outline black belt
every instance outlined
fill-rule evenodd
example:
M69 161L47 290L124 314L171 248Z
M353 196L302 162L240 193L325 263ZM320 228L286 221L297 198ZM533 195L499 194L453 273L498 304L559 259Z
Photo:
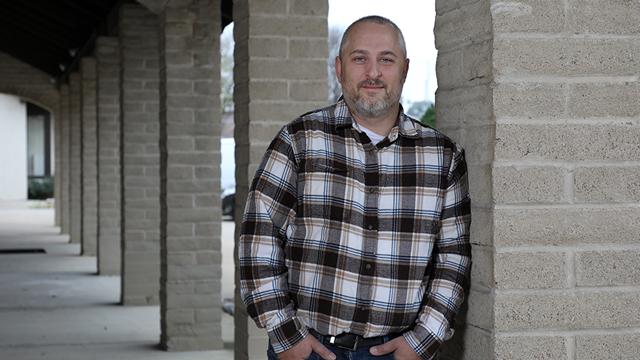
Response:
M380 336L365 338L359 335L351 333L342 333L336 336L328 335L322 335L311 329L310 328L311 333L325 344L329 344L339 348L354 351L358 349L358 348L369 347L382 344L387 341L400 336L400 334L396 333L383 336Z

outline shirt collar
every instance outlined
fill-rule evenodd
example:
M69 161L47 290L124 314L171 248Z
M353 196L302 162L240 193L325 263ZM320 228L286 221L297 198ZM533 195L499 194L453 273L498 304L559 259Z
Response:
M392 128L388 136L390 141L395 141L398 135L398 134L404 137L413 138L419 137L418 130L415 120L413 120L408 116L404 112L402 105L400 103L400 111L397 125ZM335 118L335 123L337 127L353 127L354 121L346 104L342 96L341 96L335 106L334 116Z

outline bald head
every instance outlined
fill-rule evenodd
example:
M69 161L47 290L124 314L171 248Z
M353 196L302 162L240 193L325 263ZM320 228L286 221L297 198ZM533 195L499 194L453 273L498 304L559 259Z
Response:
M402 55L406 58L407 54L405 41L402 33L398 26L393 22L387 18L381 16L375 15L371 15L359 19L352 23L345 31L342 37L339 50L339 56L342 57L343 56L343 52L347 45L349 37L352 32L354 28L363 23L373 23L381 25L389 26L396 33L399 45L402 51Z

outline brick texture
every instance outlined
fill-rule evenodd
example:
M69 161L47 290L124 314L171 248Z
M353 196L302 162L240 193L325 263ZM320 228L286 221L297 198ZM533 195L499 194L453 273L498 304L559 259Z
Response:
M481 327L493 341L464 343L461 358L504 359L631 359L637 356L638 311L640 286L637 269L639 222L638 160L640 155L638 124L640 84L637 75L640 35L634 16L640 10L636 1L526 0L509 2L468 0L436 1L436 44L439 51L437 64L436 125L466 148L473 208L472 241L475 246L470 299L466 320L474 330ZM473 357L479 346L486 355ZM492 308L490 322L485 309ZM444 358L458 358L447 353Z
M284 124L304 113L327 104L327 79L326 60L328 56L327 33L327 1L269 1L262 2L241 0L234 2L234 21L235 55L234 82L236 161L236 219L240 221L249 185L268 144ZM257 329L251 320L247 318L242 302L236 293L235 346L236 359L264 359L267 334L263 329ZM271 44L281 50L276 52L264 44Z
M640 333L637 329L634 333L591 335L578 336L576 340L576 359L585 360L633 360L637 359L640 352Z
M567 351L567 338L560 336L510 336L508 337L497 337L495 340L495 360L572 360Z
M70 199L69 203L70 211L70 242L79 244L82 244L82 164L81 160L82 142L82 126L81 99L81 75L77 72L69 74L69 101L70 137L70 155L69 159L70 171Z
M98 215L97 202L98 189L97 178L97 130L96 107L96 60L92 57L86 57L81 59L80 65L81 81L82 140L82 209L83 213L82 220L82 255L91 256L96 256L97 252L97 219Z
M122 221L121 225L122 243L122 303L146 305L159 303L160 251L160 192L159 169L160 160L159 151L158 32L158 18L139 4L125 4L120 9L119 37L120 41L120 62L122 67L120 79L121 113L121 162L122 192L121 205Z
M546 345L545 357L550 358L588 359L627 358L636 351L629 335L611 332L637 331L639 318L636 310L640 288L636 268L638 232L637 187L634 180L638 175L637 161L639 157L637 118L640 111L636 100L640 87L637 77L637 56L640 52L638 26L631 19L639 6L633 2L605 1L565 1L527 0L514 3L496 3L492 6L493 24L496 35L493 58L496 81L496 135L495 160L501 171L501 195L495 195L494 238L497 252L496 277L501 276L501 288L495 304L497 353L502 335L511 340L514 333L557 330L565 334L565 346ZM575 335L587 329L590 335ZM509 169L526 169L516 173Z
M494 280L494 251L492 247L492 225L494 197L495 196L492 177L493 145L495 141L495 121L493 117L491 60L493 39L489 1L454 1L436 0L435 39L438 55L436 66L436 73L438 77L438 89L436 93L436 127L465 148L472 201L473 222L471 227L472 253L473 260L471 273L472 285L471 295L467 301L468 310L464 316L458 320L460 328L445 345L444 359L490 359L493 353L492 337L491 332L494 328L492 312Z
M186 351L216 349L222 348L220 320L222 315L220 292L221 262L220 243L221 221L220 184L220 128L221 114L220 105L219 50L220 9L219 2L214 0L192 0L188 1L169 1L160 17L160 137L161 159L160 167L161 187L160 197L161 211L160 235L161 243L161 346L170 351Z
M60 87L60 103L59 107L60 111L59 115L60 121L60 126L55 130L61 132L60 141L57 145L57 151L60 155L61 159L60 166L56 168L56 178L61 180L60 196L56 196L56 202L60 202L61 221L60 225L62 234L69 234L70 228L70 163L70 129L69 106L69 84L62 84Z
M567 330L635 328L640 327L640 312L632 310L640 308L640 291L603 289L601 290L577 290L571 291L519 292L497 291L495 307L495 321L496 331Z
M52 128L54 140L53 139L54 157L54 170L52 174L54 177L54 192L53 196L55 201L54 206L54 225L61 228L62 226L62 198L63 180L62 164L63 160L62 155L62 136L63 118L61 113L59 103L58 106L58 111L51 120L52 122Z
M98 135L98 252L98 274L103 275L121 275L121 171L120 152L121 136L120 125L120 87L119 42L117 37L99 37L96 41L97 75L96 87L97 99Z

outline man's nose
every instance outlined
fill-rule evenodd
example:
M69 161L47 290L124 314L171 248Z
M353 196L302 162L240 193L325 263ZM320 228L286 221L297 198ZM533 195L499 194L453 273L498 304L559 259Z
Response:
M378 65L377 62L371 62L368 67L367 72L368 77L374 79L380 77L381 73Z

